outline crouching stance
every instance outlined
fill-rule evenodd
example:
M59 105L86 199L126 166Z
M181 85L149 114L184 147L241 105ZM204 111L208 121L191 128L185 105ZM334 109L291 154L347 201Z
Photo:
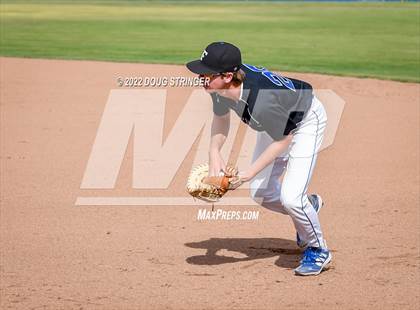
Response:
M317 275L327 267L332 257L324 239L318 215L323 203L322 198L317 194L308 195L307 190L323 138L327 120L326 113L322 104L314 95L311 85L303 81L288 78L274 74L266 69L242 63L240 50L234 45L224 42L215 42L206 47L200 59L188 63L187 67L193 72L208 79L204 89L212 96L214 114L212 126L212 135L209 153L209 176L217 176L220 172L226 170L226 166L220 154L220 150L229 131L230 111L233 110L248 126L257 131L257 140L251 166L239 174L240 183L250 182L252 198L262 206L290 216L296 229L298 246L305 249L300 265L294 272L298 275Z

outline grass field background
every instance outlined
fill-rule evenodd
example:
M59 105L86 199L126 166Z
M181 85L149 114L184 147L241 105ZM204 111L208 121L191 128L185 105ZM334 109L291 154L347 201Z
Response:
M242 51L244 62L284 71L311 72L368 77L420 82L420 3L329 3L217 2L213 3L205 2L83 1L38 1L34 2L16 1L1 1L1 39L0 54L4 56L98 60L134 62L183 64L189 60L198 58L206 45L213 41L223 40L239 45Z

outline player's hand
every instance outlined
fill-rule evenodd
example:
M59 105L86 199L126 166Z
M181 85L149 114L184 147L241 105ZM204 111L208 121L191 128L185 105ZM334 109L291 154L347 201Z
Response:
M212 151L210 152L209 161L209 176L219 176L221 172L225 172L226 168L226 164L221 156L219 151Z

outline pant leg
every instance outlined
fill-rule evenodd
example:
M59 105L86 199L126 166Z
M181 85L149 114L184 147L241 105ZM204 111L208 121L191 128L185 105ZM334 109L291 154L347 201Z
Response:
M287 152L277 157L275 161L264 169L251 180L250 187L251 195L252 199L262 206L273 211L288 214L285 210L280 200L281 186L279 179L286 167L288 158ZM257 140L253 156L253 163L261 154L274 140L265 132L257 132Z
M326 113L321 103L314 97L311 108L306 116L294 134L289 153L289 158L281 189L280 199L285 209L292 219L296 229L302 240L307 241L309 246L318 247L324 247L325 245L318 215L314 208L311 206L307 196L307 189L316 163L317 155L322 142L327 120Z

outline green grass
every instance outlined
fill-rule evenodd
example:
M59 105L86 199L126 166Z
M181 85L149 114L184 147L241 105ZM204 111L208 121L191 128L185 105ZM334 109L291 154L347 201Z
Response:
M200 3L113 2L85 1L71 4L59 1L17 2L4 2L0 4L1 30L0 55L22 57L100 60L114 61L181 64L199 57L203 48L212 41L223 40L237 44L242 50L244 62L267 67L274 70L323 73L420 82L420 3L414 3Z

